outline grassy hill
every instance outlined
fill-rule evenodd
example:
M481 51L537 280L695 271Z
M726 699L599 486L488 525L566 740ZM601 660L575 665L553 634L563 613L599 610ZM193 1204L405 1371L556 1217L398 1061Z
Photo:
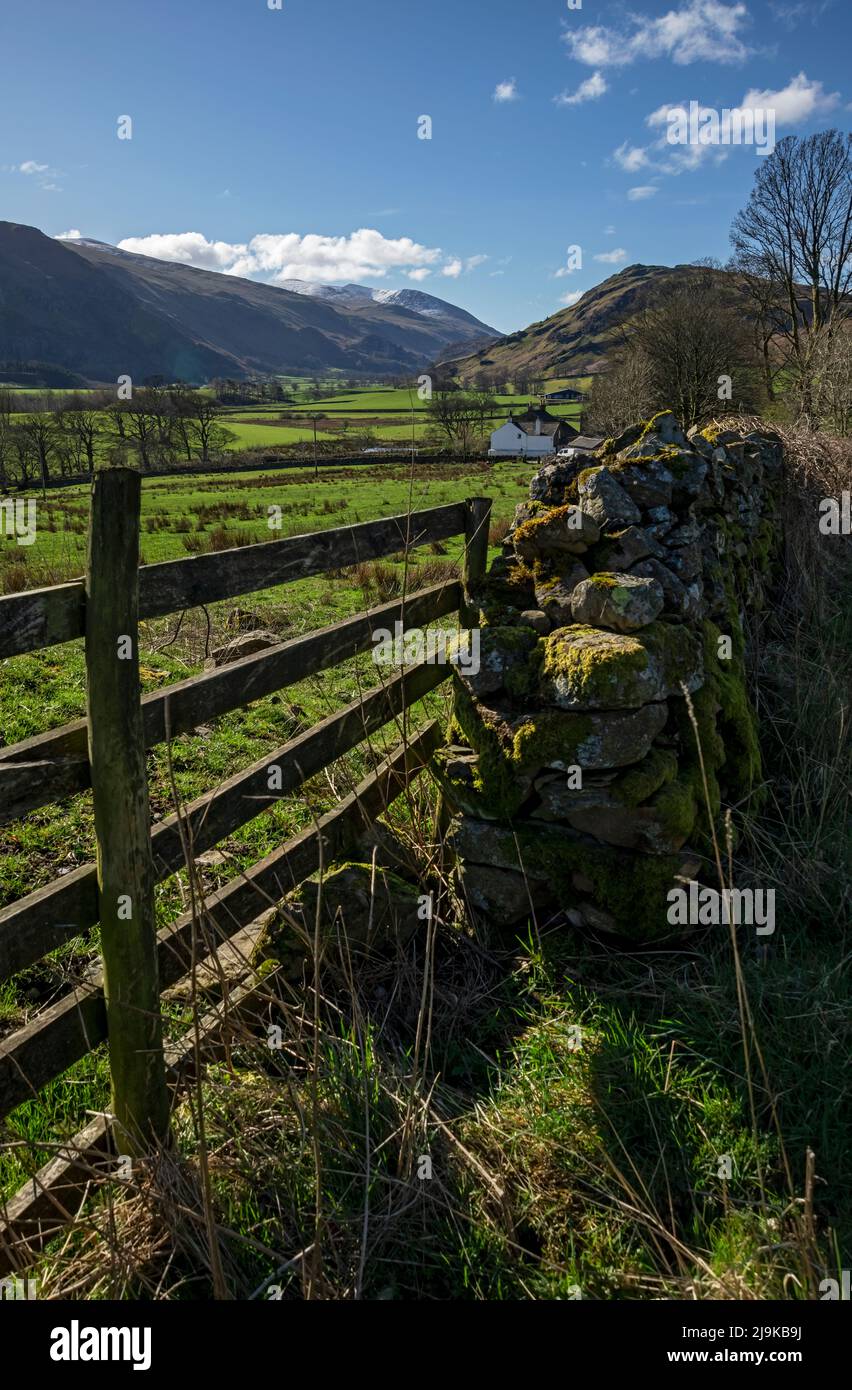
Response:
M480 371L494 372L505 379L513 379L522 374L549 377L571 377L589 375L606 368L609 354L618 343L625 324L663 291L678 281L707 274L707 269L686 265L668 267L637 264L626 268L585 293L576 304L522 330L479 348L474 353L442 362L444 369L463 383L469 383ZM726 271L714 272L729 290L737 285L737 278Z

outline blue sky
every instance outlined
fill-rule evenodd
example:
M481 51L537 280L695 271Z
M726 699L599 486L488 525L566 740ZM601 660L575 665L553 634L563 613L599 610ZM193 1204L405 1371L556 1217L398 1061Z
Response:
M753 146L673 146L667 142L664 108L682 104L775 111L777 137L851 125L852 6L848 0L638 0L633 4L556 0L356 0L244 0L8 0L0 62L0 217L62 235L69 231L203 266L264 279L356 280L384 288L417 287L459 303L505 332L544 317L626 264L674 264L707 255L727 257L730 220L746 199L760 158ZM132 117L132 139L118 139L118 118ZM431 140L418 139L418 117L432 118Z

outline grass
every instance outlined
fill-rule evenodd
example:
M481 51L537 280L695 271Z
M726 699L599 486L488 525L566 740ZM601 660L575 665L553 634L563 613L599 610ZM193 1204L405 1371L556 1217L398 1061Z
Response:
M767 784L764 807L736 807L737 864L777 891L779 930L770 942L711 928L673 947L632 954L582 936L560 921L538 921L517 937L483 929L468 918L444 869L432 787L423 779L387 814L383 842L436 905L431 924L406 946L387 946L356 965L332 942L300 980L269 980L261 1019L242 1026L227 1061L213 1064L175 1113L176 1146L132 1184L104 1184L58 1258L54 1247L39 1265L42 1297L207 1297L223 1289L234 1297L433 1299L815 1299L820 1279L848 1267L852 1250L852 1109L849 1104L848 695L843 680L851 640L843 549L827 554L807 520L848 473L827 474L824 457L790 438L785 562L769 609L750 616L751 690L760 715ZM307 509L286 514L300 530L405 508L405 470L323 474L320 493L307 477L212 480L194 488L164 480L144 484L145 548L178 555L187 534L263 528L261 516L241 513L274 497ZM171 756L180 796L190 798L351 698L371 673L361 659L176 739ZM216 641L248 611L288 637L380 600L401 585L401 565L384 561L213 609ZM106 1103L105 1064L99 1052L16 1113L1 1132L0 1190L12 1191L84 1113ZM92 855L91 804L83 795L0 831L0 891L5 902ZM80 644L6 662L0 690L0 726L11 741L82 712L84 695ZM226 861L203 870L203 888L215 888L334 803L370 765L364 746L225 842ZM207 645L207 624L195 613L174 638L174 621L145 625L143 678L149 690L199 668ZM95 941L77 941L0 993L0 1030L29 1016L79 975ZM413 505L430 505L475 491L496 495L494 542L527 483L514 464L425 476ZM153 812L172 809L165 752L157 749L149 761ZM186 905L185 872L158 890L158 920L169 921ZM423 556L423 581L450 574L459 554L448 544L445 554ZM169 1035L180 1035L192 1015L185 1001L172 1001L167 1020ZM45 562L59 563L59 529L44 536ZM283 1048L269 1050L268 1021L282 1026ZM426 706L446 719L440 692Z
M404 513L411 502L413 509L429 508L479 494L493 497L494 517L510 516L528 488L530 465L500 460L493 463L422 465L410 477L410 465L383 464L324 469L318 482L310 469L273 469L248 475L227 473L179 478L143 479L141 549L146 563L186 557L193 547L209 550L211 536L223 529L233 544L256 542ZM84 567L88 510L88 487L80 486L49 494L45 503L37 493L37 539L32 547L19 547L8 537L0 538L0 593L79 575ZM268 526L271 506L281 507L282 529L273 531ZM458 556L461 541L451 544L449 553ZM291 595L298 607L299 591Z

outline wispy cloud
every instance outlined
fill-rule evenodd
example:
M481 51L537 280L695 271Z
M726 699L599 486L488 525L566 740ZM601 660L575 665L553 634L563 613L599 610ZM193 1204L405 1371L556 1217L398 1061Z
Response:
M626 172L635 172L649 164L649 157L647 151L644 147L632 146L626 141L613 152L613 157L618 165Z
M505 103L514 101L519 99L519 95L516 78L512 77L511 79L498 83L493 92L493 100L497 103Z
M572 106L601 97L609 90L607 82L601 73L596 71L587 79L583 81L573 93L564 92L554 98L556 104L562 106Z
M570 307L577 303L582 297L585 292L578 289L577 291L567 292L560 298L559 302L564 305Z
M738 65L751 53L740 34L750 21L745 3L726 4L719 0L690 0L687 4L657 17L632 13L622 27L595 25L566 29L563 37L574 59L597 69L609 66L626 66L643 59L668 58L677 65L687 65L699 60Z
M50 167L49 164L30 159L10 166L4 166L4 172L23 175L25 177L34 179L43 191L62 191L56 180L61 177L61 171Z
M834 0L794 0L793 4L786 0L769 0L769 6L774 18L791 31L808 19L814 25L831 7Z
M627 259L627 251L623 248L616 248L609 252L599 253L594 256L594 260L601 263L610 264L618 264Z
M627 196L629 201L639 201L646 200L654 196L659 191L656 185L643 185L634 187L628 190Z

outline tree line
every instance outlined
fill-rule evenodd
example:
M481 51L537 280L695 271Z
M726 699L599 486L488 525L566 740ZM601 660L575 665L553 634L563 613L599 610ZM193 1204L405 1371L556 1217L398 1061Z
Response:
M26 414L20 414L21 397L9 390L0 390L0 491L10 485L46 487L54 479L93 474L97 459L104 458L113 463L132 463L147 471L183 462L208 462L222 451L233 436L220 423L221 409L214 399L182 384L151 384L133 389L129 400L117 399L115 389L28 400Z

